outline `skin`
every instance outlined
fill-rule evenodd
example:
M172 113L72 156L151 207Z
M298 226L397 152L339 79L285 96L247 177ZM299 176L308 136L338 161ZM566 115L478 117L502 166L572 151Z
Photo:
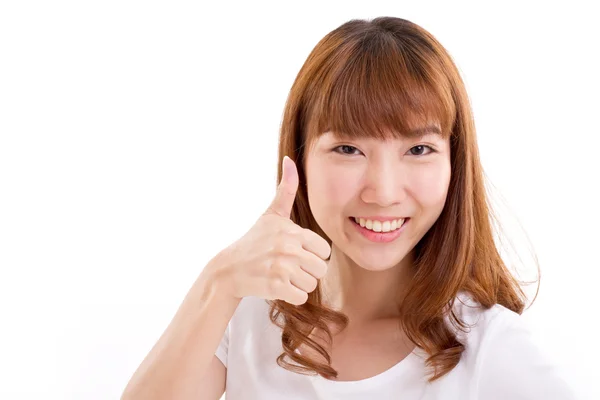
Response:
M327 274L321 281L324 296L329 305L347 314L354 327L371 324L382 319L391 319L397 316L397 298L411 278L410 267L414 261L413 248L437 220L443 209L446 200L451 174L449 141L434 133L428 133L421 137L383 140L370 138L349 140L339 139L327 131L312 143L306 158L305 166L309 204L317 223L332 241L332 252ZM359 233L348 217L372 215L411 217L401 236L389 243L377 243L369 241Z

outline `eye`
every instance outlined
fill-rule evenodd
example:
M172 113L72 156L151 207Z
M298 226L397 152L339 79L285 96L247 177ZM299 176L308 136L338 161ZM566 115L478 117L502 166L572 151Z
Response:
M430 151L430 152L426 154L429 154L434 152L437 151L430 146L426 145L417 145L419 146L415 146L408 151L413 155L418 156L423 156L422 151L424 148L428 148ZM416 148L417 152L416 150L416 155L414 151Z
M355 155L354 152L355 151L359 151L357 148L349 145L342 145L334 148L333 151L334 151L340 154L349 155Z
M415 146L409 150L410 154L416 156L422 156L436 152L436 151L433 147L426 145L419 145ZM347 155L359 155L354 152L361 152L356 147L348 145L343 145L335 147L335 148L332 150L340 154ZM429 149L428 153L423 154L424 149Z

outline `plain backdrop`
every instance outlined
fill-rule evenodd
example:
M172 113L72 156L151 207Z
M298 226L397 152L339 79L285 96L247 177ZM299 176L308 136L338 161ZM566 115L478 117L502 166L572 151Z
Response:
M323 36L347 20L388 15L408 19L427 29L447 48L460 70L472 102L482 160L508 236L519 250L524 279L536 278L536 256L542 271L540 292L534 304L525 313L538 341L562 367L585 399L600 399L600 351L598 347L599 193L599 27L593 2L429 2L425 1L295 2L240 2L74 1L2 1L0 4L0 377L0 399L70 399L101 400L118 398L136 368L162 333L202 268L213 255L245 233L270 203L276 188L278 130L289 89L310 51ZM535 284L526 291L535 294Z

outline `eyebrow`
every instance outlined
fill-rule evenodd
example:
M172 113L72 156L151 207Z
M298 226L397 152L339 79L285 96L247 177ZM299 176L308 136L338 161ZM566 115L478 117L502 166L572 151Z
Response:
M428 134L434 134L441 135L441 131L439 127L435 125L430 125L428 126L414 129L409 131L405 133L406 136L412 139L413 138L418 138L424 136Z

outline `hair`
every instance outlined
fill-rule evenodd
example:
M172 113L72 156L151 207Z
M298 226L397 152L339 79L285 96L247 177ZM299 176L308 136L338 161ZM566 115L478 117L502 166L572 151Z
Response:
M315 46L297 75L286 102L280 130L277 182L282 178L282 158L287 155L296 163L300 182L290 218L297 225L315 232L331 243L314 218L309 206L304 165L306 148L325 131L341 132L352 138L370 137L375 138L402 137L416 124L439 121L444 139L449 137L452 174L445 204L440 216L415 247L414 276L400 306L400 324L410 341L428 353L426 364L434 371L430 382L442 377L457 365L465 348L444 320L448 317L455 326L464 329L467 325L451 310L457 294L463 290L485 309L499 304L519 314L524 311L526 295L503 261L494 241L492 222L498 222L488 201L469 100L458 70L444 47L428 32L413 22L396 17L379 17L372 20L350 20L329 33ZM333 340L327 322L347 327L348 317L323 305L320 282L316 290L310 293L307 302L298 306L279 300L270 301L270 320L282 328L283 353L276 359L279 366L298 373L319 374L327 378L338 377L326 348L309 336L315 327ZM320 361L296 351L304 344L326 360Z

